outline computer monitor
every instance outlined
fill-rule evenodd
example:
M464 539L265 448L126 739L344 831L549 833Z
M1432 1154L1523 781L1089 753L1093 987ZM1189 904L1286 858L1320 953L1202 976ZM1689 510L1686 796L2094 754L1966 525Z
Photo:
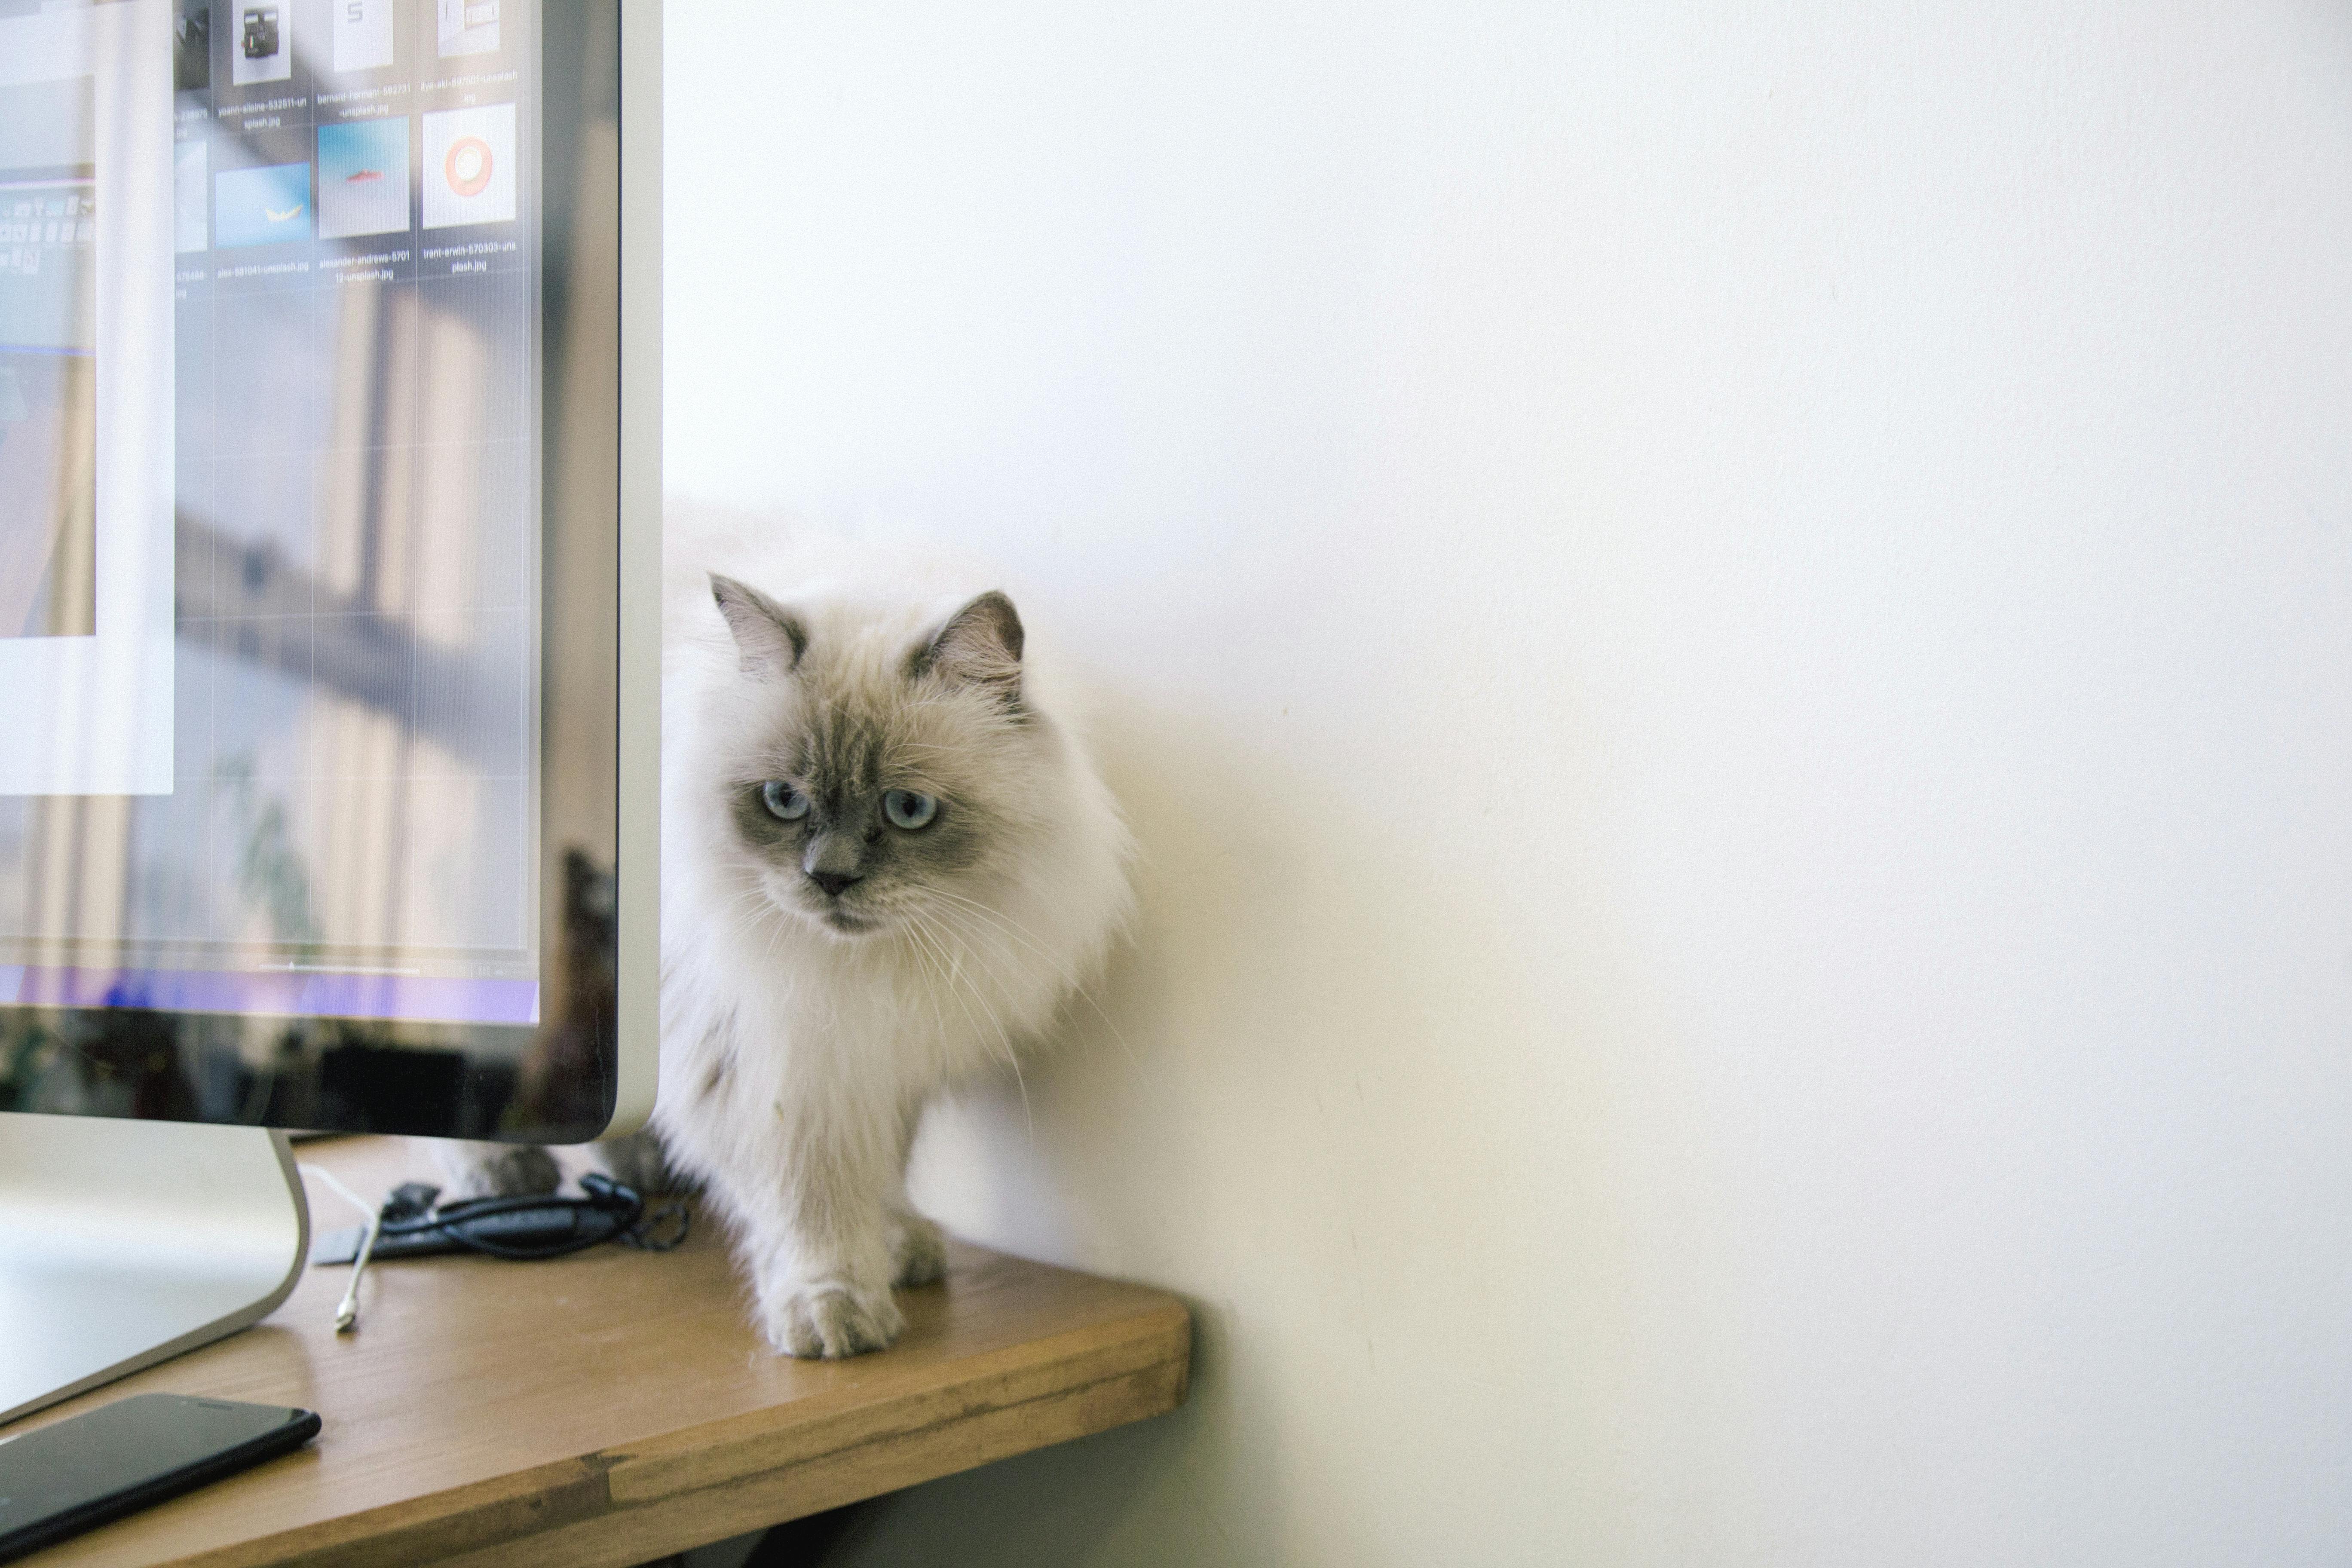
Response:
M309 1129L572 1143L635 1127L651 1108L656 1026L659 565L659 14L656 0L0 0L0 1344L59 1334L62 1301L123 1299L123 1250L160 1214L184 1236L198 1206L248 1205L236 1230L290 1289L281 1226L248 1206L301 1208L281 1138L229 1129ZM52 1370L0 1380L0 1419L129 1365L119 1356L59 1384ZM247 1176L193 1200L230 1161Z

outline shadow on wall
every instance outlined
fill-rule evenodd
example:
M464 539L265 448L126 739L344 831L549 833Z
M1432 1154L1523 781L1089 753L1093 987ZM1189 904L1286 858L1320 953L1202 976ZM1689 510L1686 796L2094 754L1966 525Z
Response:
M1185 1408L1158 1420L923 1487L871 1509L828 1562L1182 1563L1230 1560L1238 1539L1279 1552L1286 1521L1317 1518L1316 1561L1378 1560L1378 1521L1300 1499L1376 1495L1392 1470L1398 1410L1445 1408L1465 1418L1432 1440L1591 1455L1608 1448L1588 1400L1535 1401L1490 1420L1463 1410L1463 1307L1476 1301L1482 1340L1557 1342L1562 1300L1524 1288L1530 1268L1611 1276L1601 1140L1605 1076L1580 1039L1559 1039L1549 1079L1529 1083L1478 1044L1489 1029L1526 1037L1526 997L1551 984L1507 902L1422 859L1407 810L1383 812L1384 779L1349 798L1205 721L1129 710L1097 732L1101 755L1143 847L1139 928L1089 1004L1075 1005L1068 1044L1032 1059L1025 1089L993 1081L934 1111L916 1153L915 1198L952 1229L1005 1249L1177 1289L1196 1319L1192 1388ZM1556 1126L1553 1190L1530 1193L1500 1137L1534 1098ZM1633 1329L1629 1298L1605 1283L1570 1307L1591 1344L1621 1342Z
M980 1563L973 1550L988 1551L994 1560L1035 1564L1131 1561L1118 1542L1120 1522L1182 1504L1188 1461L1202 1422L1197 1400L1166 1416L1017 1457L857 1506L814 1564ZM1238 1555L1228 1542L1223 1557L1208 1561L1230 1561Z

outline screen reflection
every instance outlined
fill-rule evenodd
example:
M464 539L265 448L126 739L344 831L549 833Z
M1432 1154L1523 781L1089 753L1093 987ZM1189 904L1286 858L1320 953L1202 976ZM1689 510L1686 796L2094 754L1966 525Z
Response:
M542 37L535 7L509 2L453 33L429 7L371 3L325 11L278 7L264 34L231 25L236 6L183 5L177 62L175 500L171 792L0 797L0 1110L553 1139L601 1119L611 1082L616 349L617 25L612 5L562 8ZM582 613L542 618L548 593Z

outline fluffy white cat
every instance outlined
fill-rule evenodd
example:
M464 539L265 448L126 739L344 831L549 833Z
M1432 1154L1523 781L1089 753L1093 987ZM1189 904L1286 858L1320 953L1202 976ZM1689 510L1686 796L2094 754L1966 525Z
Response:
M947 1087L1013 1060L1097 968L1129 910L1129 835L1010 599L930 558L881 556L795 538L783 528L676 510L667 518L662 821L662 1040L655 1132L670 1166L697 1181L730 1226L768 1341L795 1357L842 1357L888 1346L903 1326L891 1288L935 1279L944 1264L939 1228L911 1209L903 1180L909 1144L926 1102ZM551 1186L554 1165L536 1150L474 1143L444 1150L457 1194ZM643 1142L605 1147L604 1163L643 1185L654 1179Z
M909 1207L903 1180L909 1142L925 1102L945 1087L1013 1059L1097 968L1129 910L1129 836L1010 600L929 563L855 561L763 530L671 519L664 699L662 1055L656 1128L672 1163L698 1180L731 1223L768 1340L793 1356L843 1356L888 1345L902 1327L890 1287L935 1279L943 1262L938 1228Z

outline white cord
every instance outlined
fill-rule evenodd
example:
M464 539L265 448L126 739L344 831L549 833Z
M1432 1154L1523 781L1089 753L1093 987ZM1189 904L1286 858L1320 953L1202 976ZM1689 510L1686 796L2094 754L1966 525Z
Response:
M297 1166L305 1174L315 1176L367 1216L366 1232L354 1261L349 1286L336 1310L334 1323L336 1333L349 1332L354 1329L358 1314L358 1296L362 1276L372 1256L382 1224L381 1208L363 1200L326 1168L302 1163Z

